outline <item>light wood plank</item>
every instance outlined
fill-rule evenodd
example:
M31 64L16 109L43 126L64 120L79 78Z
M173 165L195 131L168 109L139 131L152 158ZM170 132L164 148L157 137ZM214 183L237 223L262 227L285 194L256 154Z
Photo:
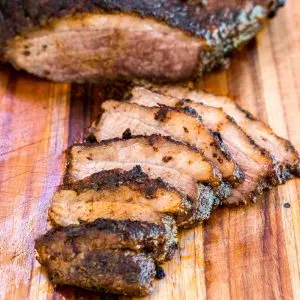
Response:
M1 98L1 107L0 114L6 122L1 127L1 134L0 147L1 151L0 162L0 220L1 224L0 259L1 263L0 276L0 299L6 295L6 299L46 299L48 282L37 271L34 252L34 238L46 230L46 213L49 202L56 186L59 182L63 169L62 151L66 148L68 129L68 85L58 85L44 81L34 80L29 76L20 75L13 72L7 87ZM31 272L33 264L36 268ZM5 82L1 81L1 87ZM30 287L29 282L33 283Z

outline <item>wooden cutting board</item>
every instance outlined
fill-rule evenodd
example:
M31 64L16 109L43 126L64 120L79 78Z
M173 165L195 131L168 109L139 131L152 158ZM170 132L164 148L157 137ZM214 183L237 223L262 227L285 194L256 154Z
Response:
M103 96L103 87L56 84L34 78L24 73L19 73L6 66L1 66L0 77L0 299L119 299L115 296L101 295L70 288L54 291L45 274L35 259L33 240L47 229L46 211L52 194L62 177L64 166L63 152L71 143L82 141L89 123L98 112ZM149 299L248 299L300 299L300 180L294 180L271 191L258 203L242 208L219 208L211 219L202 226L184 233L175 259L165 265L166 279L155 282L155 291ZM269 124L279 135L289 138L300 152L300 0L289 0L286 7L246 50L236 56L230 68L205 78L199 85L212 93L232 96L244 107Z

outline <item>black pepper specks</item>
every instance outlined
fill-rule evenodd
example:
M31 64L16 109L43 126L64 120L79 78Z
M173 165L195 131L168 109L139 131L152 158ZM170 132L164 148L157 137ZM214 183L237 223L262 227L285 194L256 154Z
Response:
M283 206L286 208L290 208L291 204L290 206L290 203L285 203Z
M129 139L133 136L132 135L130 128L127 128L124 132L122 136L123 139Z
M164 270L161 266L157 265L156 266L155 270L156 272L156 276L155 274L156 279L161 279L165 278L166 275Z
M162 122L166 119L168 111L167 109L162 108L155 114L154 119L159 121Z
M30 56L31 52L27 50L24 50L23 53L24 56Z

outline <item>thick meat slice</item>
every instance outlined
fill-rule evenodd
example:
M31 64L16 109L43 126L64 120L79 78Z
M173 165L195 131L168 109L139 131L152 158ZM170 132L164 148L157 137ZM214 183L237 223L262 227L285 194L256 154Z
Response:
M231 157L222 141L205 127L194 110L186 110L167 107L151 107L140 106L132 103L112 101L105 101L102 106L105 111L100 120L94 123L91 130L98 141L109 138L120 137L128 127L134 135L138 135L161 134L169 136L177 140L182 141L194 146L202 152L204 156L220 170L224 179L235 185L239 183L243 180L243 174L239 167Z
M268 153L253 142L236 123L236 122L221 109L188 100L180 100L176 98L156 93L146 89L137 87L132 90L132 102L142 105L154 106L160 104L178 107L190 107L196 110L205 125L210 129L217 132L221 135L223 141L229 150L232 156L242 168L245 174L245 181L233 191L231 196L223 201L228 204L237 204L242 202L247 203L248 200L255 200L266 188L270 188L274 185L278 184L280 180L279 175L279 171L274 163L272 158Z
M70 148L68 152L68 168L65 181L70 182L82 179L97 172L119 168L126 170L130 170L135 166L139 165L144 173L146 173L151 179L160 178L164 181L192 199L194 207L196 207L195 218L195 222L209 217L212 208L217 200L211 188L200 183L205 181L218 185L220 184L220 178L210 164L203 164L203 159L200 153L185 144L176 142L169 138L156 135L148 137L132 137L128 139L116 139L104 141L99 144L76 145Z
M54 285L73 285L89 289L103 291L111 293L119 293L138 296L146 295L152 291L152 284L155 274L155 264L150 255L129 250L134 245L126 233L134 237L133 232L143 234L143 227L135 224L123 224L125 231L119 230L121 225L112 221L97 220L98 223L78 226L71 226L50 231L36 241L36 249L38 253L38 259L41 264L47 270L50 279Z
M144 220L137 220L132 213L132 208L128 207L128 219L124 216L123 218L115 217L113 212L112 214L104 213L105 217L104 219L99 212L99 218L85 223L82 219L79 224L78 219L74 222L71 218L67 219L66 213L66 209L59 212L56 207L52 207L57 211L51 216L56 225L64 225L50 231L47 236L56 239L52 246L58 249L65 249L64 255L68 256L71 248L75 243L77 249L84 249L88 251L103 249L128 249L137 252L143 251L149 254L156 261L160 263L171 259L177 248L177 236L176 226L174 226L174 220L169 216L157 216L154 219L153 216L145 217ZM138 209L143 209L143 207L136 207ZM55 249L53 249L53 254L55 254ZM120 208L120 206L115 207Z
M73 0L68 1L50 0L23 0L0 1L0 55L4 54L5 59L16 66L39 76L58 81L81 81L99 78L113 79L132 78L145 78L153 80L176 81L193 77L228 61L224 58L231 52L240 48L256 35L267 17L274 14L283 2L282 0L209 0L206 9L197 1L165 0L145 1L129 0L123 1L89 0L85 1Z
M253 139L255 143L266 150L279 162L281 171L281 179L282 183L294 176L300 177L300 160L299 155L291 142L276 135L268 125L263 122L256 119L248 112L244 110L229 98L225 97L217 96L177 85L166 85L162 86L156 86L152 89L161 93L181 99L189 99L195 102L199 102L204 104L223 109L223 111L233 118L236 122L245 132L248 135Z
M129 171L125 171L117 169L99 172L77 182L60 186L53 198L52 204L49 211L50 218L58 214L61 218L63 212L64 218L58 221L60 225L76 224L81 220L89 221L97 218L104 213L100 210L103 202L109 202L127 206L129 204L140 205L150 209L151 215L152 211L166 214L174 217L178 227L185 227L193 222L194 216L194 209L192 200L165 183L160 179L150 179L146 174L142 172L140 167L136 167Z

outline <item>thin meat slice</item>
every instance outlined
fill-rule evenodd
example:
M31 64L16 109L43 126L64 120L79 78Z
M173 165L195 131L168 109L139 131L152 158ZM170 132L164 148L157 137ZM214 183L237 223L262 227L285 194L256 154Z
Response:
M195 110L186 109L178 109L167 107L148 107L142 106L132 103L112 101L105 101L102 106L105 111L101 119L93 123L91 131L98 141L109 138L120 137L125 130L129 128L133 135L137 135L162 134L187 143L195 147L201 151L206 159L215 165L221 172L224 179L235 185L239 184L243 179L243 174L240 168L231 157L227 149L218 136L208 130L202 123Z
M222 110L233 118L236 122L245 132L248 135L253 139L255 143L266 150L279 162L281 171L281 180L283 184L288 179L295 177L300 177L300 158L294 146L287 140L276 135L270 127L263 122L258 120L228 97L217 96L177 85L165 85L163 86L156 86L152 89L161 93L181 99L189 99L195 102L199 102L211 106L224 109Z
M264 150L255 144L252 139L247 136L231 117L230 117L221 109L188 100L180 100L174 97L168 96L153 92L142 87L137 87L132 90L132 96L131 101L140 105L154 106L160 104L178 107L190 107L197 111L205 125L210 129L220 133L223 141L229 150L232 156L242 168L245 174L245 181L233 191L231 196L227 198L224 202L230 204L247 203L248 200L255 200L257 196L261 195L264 189L269 188L279 183L279 171L271 156Z
M153 258L148 254L135 247L136 238L140 235L144 237L145 230L154 230L150 228L143 228L142 224L135 222L124 222L121 224L114 221L103 220L99 220L92 224L85 224L78 226L70 226L53 230L50 231L38 239L35 246L38 254L37 258L41 264L47 271L50 279L54 285L73 285L85 288L113 293L121 293L138 296L146 295L152 291L152 284L155 274L155 264Z
M130 204L144 206L147 213L150 209L150 215L156 212L173 216L178 227L184 227L188 226L193 222L194 216L194 209L192 201L185 195L179 192L169 185L165 183L160 179L150 179L148 175L142 172L141 167L136 167L129 171L125 171L117 169L96 173L84 179L71 184L66 184L59 187L53 198L49 213L50 218L54 219L58 214L61 219L55 221L63 226L72 224L76 224L80 221L91 221L103 215L103 202L126 206ZM143 218L144 211L142 211L139 219ZM145 218L149 218L146 213Z
M218 172L207 162L203 163L203 158L201 154L187 145L177 142L169 138L155 135L144 137L133 137L126 139L115 139L104 141L98 144L90 144L76 145L70 148L67 153L68 165L65 181L67 183L82 179L95 173L105 170L110 170L118 168L128 171L138 165L151 179L160 178L165 182L173 187L191 199L195 210L194 217L195 223L209 217L212 209L218 200L214 194L211 187L203 185L203 182L209 182L213 185L220 185L220 177Z
M73 0L64 1L58 0L7 0L0 3L0 58L10 62L19 69L24 69L36 75L58 81L81 81L101 79L124 79L140 78L160 81L173 82L192 78L211 70L216 66L228 64L228 54L240 49L258 33L269 16L273 16L282 4L283 0L210 0L205 8L199 1L165 0L140 1L136 0L87 0L83 1Z

